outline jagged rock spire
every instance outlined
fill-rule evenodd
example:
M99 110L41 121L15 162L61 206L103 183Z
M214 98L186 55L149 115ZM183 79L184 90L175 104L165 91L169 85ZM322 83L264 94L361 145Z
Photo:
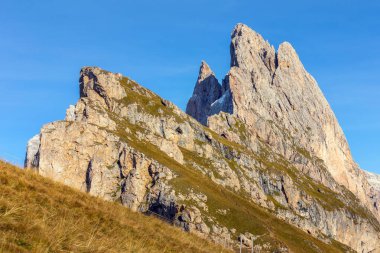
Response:
M263 37L259 34L247 26L243 24L237 24L233 30L231 34L231 43L230 47L231 61L231 67L237 67L245 69L249 69L255 66L259 67L265 66L270 73L274 73L276 62L276 55L274 47L270 45L268 41L265 41Z
M295 51L289 43L282 43L277 53L259 34L239 23L232 34L231 53L231 68L221 87L208 65L202 63L193 96L190 100L187 112L224 138L212 135L193 120L188 123L186 115L171 103L166 101L127 78L93 67L82 69L80 81L81 97L75 107L68 110L66 121L59 121L45 125L38 136L29 144L26 166L35 167L43 175L103 198L110 200L120 199L121 203L135 210L154 211L191 230L195 229L206 237L210 237L210 228L204 221L210 221L210 225L226 232L211 234L217 240L233 237L232 227L258 217L246 215L246 209L252 208L254 214L257 204L269 211L265 216L273 220L270 224L259 218L258 225L271 233L263 243L286 249L294 240L282 240L283 228L294 233L294 239L304 240L308 234L327 243L321 248L315 239L312 245L303 244L287 251L328 252L343 251L342 246L327 239L334 239L348 245L358 252L377 252L380 247L379 234L380 226L376 219L380 220L379 203L374 193L369 190L366 177L352 161L345 138L333 113L315 81L305 70ZM214 215L220 211L210 207L209 203L222 209L227 216L232 214L239 218L233 223L213 220ZM353 192L376 216L371 215L342 185ZM238 193L245 204L242 210L233 202ZM196 174L180 173L178 163L187 167ZM283 220L307 232L302 234L286 225ZM214 183L219 185L215 194L207 195ZM190 206L182 205L184 195L190 196ZM209 175L200 181L196 179L203 174ZM178 211L170 208L181 205ZM210 211L202 213L198 207ZM219 111L229 112L215 115ZM151 152L153 147L159 152ZM170 181L178 177L180 181ZM185 187L177 182L185 182ZM197 195L192 193L197 187Z
M207 124L207 118L210 114L211 104L220 98L222 88L214 74L206 62L202 61L200 68L198 77L193 93L192 97L189 99L186 110L186 113L198 120L201 123L205 125Z
M231 67L223 82L222 95L214 103L207 93L195 92L193 97L189 103L189 107L195 107L191 102L197 105L192 114L202 123L208 122L208 126L215 131L223 124L216 117L209 117L222 111L230 113L243 122L250 131L252 136L257 136L263 140L267 140L271 146L276 147L277 152L290 159L294 153L283 147L289 147L285 140L284 129L297 145L323 160L327 170L337 182L351 191L367 206L378 215L379 211L371 208L371 200L367 197L368 191L368 183L364 174L353 161L345 136L332 110L314 78L306 71L296 52L290 43L285 42L280 45L277 52L262 36L244 24L237 24L231 34ZM202 104L198 101L207 101Z

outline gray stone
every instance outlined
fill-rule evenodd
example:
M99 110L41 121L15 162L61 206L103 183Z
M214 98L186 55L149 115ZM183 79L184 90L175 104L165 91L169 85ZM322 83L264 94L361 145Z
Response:
M205 61L202 61L199 73L198 79L195 86L192 97L189 100L186 109L186 113L187 113L194 118L204 125L208 124L207 123L207 118L210 114L211 106L216 100L220 98L221 94L221 86L210 68Z
M24 164L25 168L27 168L38 169L39 165L39 158L40 138L40 134L38 134L34 136L28 141L26 151L26 156Z
M248 238L253 231L243 231L233 223L226 227L216 217L227 219L233 210L215 202L194 178L183 185L177 184L188 175L180 172L184 169L201 177L212 186L220 188L220 192L231 191L255 205L317 238L334 239L360 252L368 252L380 248L378 200L364 173L353 161L344 135L332 111L314 79L306 72L293 48L287 43L282 43L277 51L258 34L246 26L239 23L232 32L231 53L231 67L221 88L209 67L203 62L190 107L191 114L203 124L188 116L172 103L163 99L129 79L97 68L86 67L82 69L80 79L80 98L74 108L70 106L66 120L54 122L43 126L39 137L28 145L25 165L36 169L42 175L108 200L116 200L135 211L152 212L184 229L220 243L233 244L233 234L237 231ZM326 199L335 201L338 205L326 206ZM272 245L268 242L258 247L269 249ZM359 206L363 212L357 212Z

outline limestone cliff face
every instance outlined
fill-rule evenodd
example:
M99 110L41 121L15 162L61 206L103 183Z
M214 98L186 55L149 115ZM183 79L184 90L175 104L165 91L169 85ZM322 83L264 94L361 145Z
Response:
M292 46L286 42L281 44L277 52L259 35L245 25L237 25L232 34L231 55L231 69L227 78L232 96L233 113L249 127L254 127L259 118L270 121L288 131L290 135L300 146L305 148L324 161L328 170L336 181L346 187L361 199L365 203L371 206L367 199L368 185L364 174L353 161L348 145L342 130L338 123L334 114L313 77L307 73ZM272 137L273 145L281 145L285 136L281 135L276 137ZM269 137L258 129L255 131L263 138Z
M211 107L213 102L220 98L222 90L221 86L215 76L206 62L202 61L201 67L200 67L198 79L195 86L193 94L189 101L185 112L196 119L201 123L205 125L207 124L207 119L211 114Z
M251 134L265 140L281 154L291 160L295 152L288 141L288 135L292 138L292 142L312 153L323 161L328 171L337 183L343 185L357 196L374 214L380 221L380 211L374 207L379 205L370 198L370 188L364 172L353 161L345 136L333 112L314 79L304 68L298 56L292 46L286 42L282 43L277 51L257 33L243 24L238 24L232 32L231 53L231 68L224 81L226 87L224 93L229 99L224 99L219 111L228 111L232 110L232 114L242 121ZM215 120L211 119L208 126L213 130L224 131ZM319 173L309 172L314 179L319 180ZM251 147L255 141L247 144ZM219 112L214 110L214 114Z
M365 171L368 181L369 185L371 186L370 191L370 197L371 199L374 204L374 208L379 209L380 209L379 202L380 204L380 175L377 175L377 174Z
M41 174L104 199L117 201L136 211L158 214L174 224L229 247L233 247L241 239L247 248L255 240L255 249L264 252L340 252L380 252L380 227L373 202L378 201L367 193L367 177L361 181L362 172L353 163L343 134L332 112L314 80L306 73L290 44L283 44L277 52L255 32L243 25L237 25L232 36L232 66L221 87L208 66L202 63L198 80L187 110L197 121L172 104L127 78L95 67L86 67L81 70L79 84L80 98L75 106L70 106L66 113L66 119L44 125L40 133L29 142L25 165L36 170ZM355 191L360 183L364 189ZM335 157L327 152L336 152Z
M376 190L380 192L380 175L377 175L377 174L365 171L366 174L368 179L369 184Z
M40 139L40 135L35 135L34 137L29 140L27 146L25 162L24 167L29 168L38 168L39 166L39 155Z

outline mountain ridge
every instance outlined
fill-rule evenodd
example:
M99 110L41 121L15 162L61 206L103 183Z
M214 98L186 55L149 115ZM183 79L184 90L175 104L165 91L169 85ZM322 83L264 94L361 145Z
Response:
M38 137L28 144L26 166L37 170L41 174L105 199L118 201L135 211L151 211L166 217L185 230L196 233L217 242L243 240L247 247L255 239L255 248L268 252L275 250L298 252L341 252L349 250L341 242L360 252L378 252L380 226L373 202L367 178L352 161L347 143L336 119L314 80L304 69L297 55L288 42L281 45L276 55L273 47L260 36L245 25L238 24L232 33L231 68L221 86L206 63L202 63L195 89L196 97L190 102L189 111L200 123L187 115L173 104L125 77L94 67L85 67L81 70L79 84L80 98L75 106L69 106L65 120L44 125ZM215 104L214 98L224 96L225 100ZM329 151L337 155L335 161ZM297 83L298 90L291 85Z
M343 132L333 112L314 78L305 70L296 52L289 42L282 42L277 51L257 33L243 24L238 24L234 29L231 36L231 68L223 83L225 97L230 98L223 103L215 102L219 106L218 110L213 110L213 115L223 111L234 114L252 128L257 121L255 113L251 113L252 108L261 117L267 120L273 120L281 127L291 131L291 136L298 138L300 145L324 160L329 171L336 181L346 187L353 192L380 218L380 212L371 207L372 203L367 195L370 187L367 182L365 175L354 162ZM213 129L212 121L208 126ZM279 136L280 141L285 137ZM286 156L285 152L278 151ZM325 143L325 147L319 143Z

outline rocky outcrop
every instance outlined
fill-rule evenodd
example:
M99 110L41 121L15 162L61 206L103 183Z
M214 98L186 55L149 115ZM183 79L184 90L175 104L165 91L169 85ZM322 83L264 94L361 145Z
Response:
M27 144L25 161L24 166L28 168L38 168L39 166L39 156L40 140L40 136L41 135L37 134L29 140Z
M189 100L186 109L186 113L198 120L201 123L205 125L207 124L207 119L211 114L211 107L214 102L221 97L222 88L215 76L206 62L202 61L199 73L198 79L195 86L192 97Z
M376 190L380 192L380 175L366 171L365 171L369 184Z
M232 96L233 106L233 113L243 121L249 128L255 125L259 117L274 123L288 131L290 135L299 145L323 160L327 168L337 182L345 186L359 197L362 201L366 202L366 187L361 187L366 184L364 175L353 161L344 135L331 109L314 79L306 72L295 51L289 43L281 44L277 52L259 35L244 25L238 25L232 35L232 48L231 69L227 78ZM284 136L272 136L273 145L279 145L283 142ZM268 138L265 133L260 133L260 128L256 131L263 138Z
M79 84L80 98L75 106L69 106L65 120L50 123L42 127L39 139L38 150L27 148L26 166L36 169L41 174L104 199L117 201L134 210L155 215L186 230L215 241L229 247L236 246L240 237L249 248L252 239L256 249L265 252L349 252L351 248L360 252L379 252L380 240L379 236L380 226L373 208L369 204L375 200L367 196L367 180L362 182L364 197L336 179L338 174L353 179L355 174L360 183L361 175L352 162L341 162L341 153L336 153L336 163L326 162L332 156L324 153L338 149L348 158L345 139L327 103L313 80L304 70L290 45L284 43L277 52L257 34L244 25L238 25L233 32L231 56L232 66L221 87L207 65L203 62L190 107L196 120L187 115L169 101L165 100L128 78L93 67L86 67L81 70ZM354 167L334 167L340 173L332 174L331 164ZM318 147L318 142L326 147Z
M370 199L372 200L373 206L376 210L380 210L380 175L366 171L365 171L368 181L371 187L370 192Z
M337 183L343 185L357 196L374 214L380 221L380 213L375 209L369 196L370 188L364 173L353 160L344 134L334 114L313 77L307 73L293 47L287 42L282 43L277 51L257 33L243 24L238 24L232 33L231 52L231 68L224 81L225 90L223 96L232 97L221 102L220 111L229 111L225 108L232 108L232 114L241 120L252 136L256 135L261 139L267 140L276 151L290 159L298 152L291 149L292 144L287 141L291 136L291 141L321 159L325 164L328 171ZM217 131L224 131L225 128L220 129L220 123L211 120L208 127ZM310 170L310 175L318 181L319 175ZM250 141L247 146L254 146L255 141Z
M367 208L380 220L380 214L378 208L378 200L373 197L372 191L364 173L353 161L347 142L335 116L313 77L307 73L293 47L287 42L282 43L277 51L257 33L243 24L238 24L233 31L231 37L231 69L223 81L223 90L222 99L217 100L214 104L218 104L218 109L211 114L222 112L229 112L243 123L247 136L258 136L245 142L240 137L228 130L232 126L227 117L213 116L208 119L208 127L234 141L242 143L253 150L257 150L258 140L264 140L276 151L292 162L301 148L322 160L328 172L337 183L343 185L360 199L363 205ZM328 180L324 179L318 169L309 166L301 169L314 179L329 186ZM296 142L297 148L292 148Z

